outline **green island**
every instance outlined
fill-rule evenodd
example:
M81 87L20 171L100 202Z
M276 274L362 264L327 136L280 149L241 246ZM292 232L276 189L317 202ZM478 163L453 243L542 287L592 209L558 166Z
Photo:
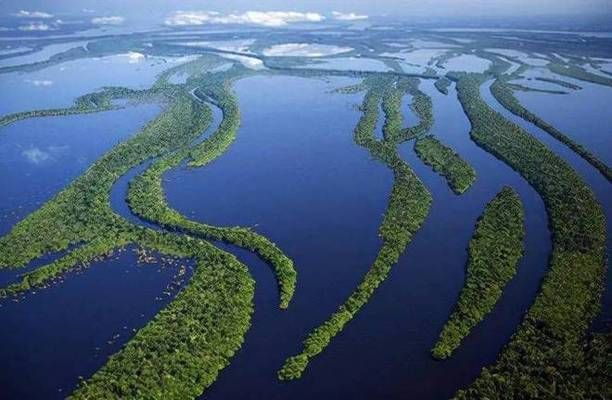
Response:
M383 132L384 142L397 145L425 134L430 130L433 124L433 112L431 98L419 90L419 80L412 78L400 78L395 85L388 87L382 97L382 108L385 115L385 119L383 127ZM411 110L415 113L419 121L417 125L410 127L404 127L401 112L401 105L402 99L407 93L412 97L412 101L410 105ZM376 115L372 118L377 119Z
M564 144L584 159L599 171L608 181L612 181L612 169L606 165L588 150L583 146L577 143L565 134L550 124L543 120L538 116L524 107L514 95L512 89L504 79L497 79L491 86L491 91L494 97L509 111L527 121L532 123Z
M154 90L140 91L117 87L108 87L98 92L83 95L76 99L73 106L65 108L49 109L19 112L10 114L0 117L0 127L11 124L20 120L41 117L63 116L68 115L81 114L107 111L119 108L121 107L112 104L112 100L124 99L134 101L148 101L156 98L156 94Z
M583 88L580 86L567 81L553 78L543 77L535 77L534 80L555 84L568 89L576 90L580 90Z
M224 153L235 138L239 124L239 113L235 97L231 92L229 78L221 76L203 80L195 93L204 95L220 107L223 113L223 119L215 133L198 145L191 147L187 146L180 150L161 158L152 165L141 175L135 178L130 184L128 195L128 202L132 211L140 217L172 230L178 229L187 234L207 239L225 241L253 251L275 268L281 296L280 308L287 308L295 290L296 276L292 261L273 243L248 228L236 227L225 228L206 225L189 220L168 206L163 194L162 181L164 172L176 167L185 159L191 159L190 165L201 166L214 160Z
M540 291L511 340L505 347L496 363L485 368L473 384L457 393L456 399L495 398L503 396L510 398L606 398L606 379L582 379L586 376L602 377L606 375L605 369L592 371L606 365L600 360L591 365L589 356L598 355L591 352L584 352L586 348L602 345L586 338L588 326L599 311L605 269L605 219L601 208L591 191L571 167L517 125L506 120L487 105L480 95L480 88L487 78L486 74L455 74L460 101L472 125L471 137L477 144L515 169L538 191L544 200L550 222L553 244L549 270Z
M445 95L448 95L449 91L449 87L451 86L452 82L452 81L445 77L443 77L435 81L434 85L439 92Z
M473 32L418 31L400 24L359 30L335 20L323 29L269 29L263 26L219 32L172 25L153 32L108 33L45 38L42 32L19 32L25 36L1 51L19 46L32 49L17 55L38 53L52 43L88 42L31 64L0 66L0 74L59 73L44 69L69 62L137 52L143 77L151 66L169 63L148 89L105 87L77 98L71 106L13 113L0 117L0 127L30 118L64 116L117 110L143 102L160 104L160 115L102 156L35 211L18 221L0 240L0 271L27 271L0 289L0 299L17 302L28 293L60 283L64 276L98 262L127 247L194 262L194 273L174 298L93 374L89 373L68 396L73 399L159 399L219 397L236 376L218 382L219 390L207 391L242 346L254 313L255 283L246 266L221 245L227 244L253 252L271 268L278 291L278 308L288 309L297 287L297 273L292 259L273 241L247 226L215 226L191 219L170 206L163 186L166 173L177 168L202 168L220 159L237 140L242 116L233 83L248 76L294 76L330 82L330 77L342 77L342 86L328 92L360 95L359 106L348 100L346 106L361 111L352 140L394 177L385 212L380 218L374 256L363 264L370 267L345 301L307 331L276 372L279 381L297 380L373 297L429 215L433 199L427 188L400 155L399 148L412 140L418 157L444 178L457 196L469 190L477 178L475 169L431 133L434 119L432 99L419 88L422 79L431 79L447 104L457 96L471 124L470 137L478 146L519 173L544 201L553 246L546 276L511 339L509 329L491 332L503 350L484 368L477 379L458 391L456 378L464 372L450 360L444 363L430 360L450 358L466 338L478 339L483 330L477 328L494 310L517 269L525 243L525 218L522 201L513 189L505 186L484 208L469 242L465 281L455 305L434 346L413 346L411 332L402 332L406 353L426 368L413 376L449 372L439 386L458 399L612 399L611 373L612 343L609 322L601 335L598 319L607 267L606 217L592 190L571 166L528 132L493 109L480 95L488 81L494 98L508 111L548 133L583 158L610 182L610 167L584 147L522 105L514 91L534 91L554 95L581 89L586 96L593 85L576 86L574 80L612 87L612 73L604 70L610 49L609 39L587 36L554 38L552 32L497 32L493 35ZM111 207L111 194L120 178L142 169L129 183L126 201L134 218L126 218ZM479 57L492 63L483 73L447 72L450 59L463 56ZM401 104L409 95L418 124L405 127ZM268 56L265 50L275 46L296 47L298 55ZM530 88L515 82L519 78L555 84L551 89ZM402 361L391 360L380 371L404 372ZM548 69L561 78L533 77L529 73ZM246 389L256 393L270 382L261 381ZM219 126L213 126L213 109L223 113ZM336 55L308 46L335 46ZM378 119L383 117L382 139L376 133ZM376 392L368 391L375 373L364 387L364 398ZM52 260L34 268L29 265L46 257ZM408 369L405 381L419 386ZM477 192L453 198L458 204ZM286 385L273 385L274 390L295 390ZM567 101L570 96L556 96L557 101ZM270 340L271 353L279 346Z
M355 130L354 141L369 151L372 156L382 162L394 172L394 183L389 199L388 206L379 230L383 243L375 260L361 282L349 297L324 323L313 330L304 341L302 351L297 355L289 357L278 372L278 379L283 380L291 380L300 378L307 367L310 360L320 353L330 344L331 340L343 330L345 326L368 301L378 287L387 277L392 267L398 260L403 251L428 215L432 199L429 192L410 168L399 156L397 150L397 136L391 134L382 140L376 139L375 132L379 103L384 99L396 98L402 89L385 78L368 79L368 90L363 101L362 108L363 114ZM387 131L400 126L397 122L397 118L401 118L397 101L393 100L383 107L387 120L385 125Z
M419 158L426 164L432 167L434 171L445 177L449 186L455 194L462 194L468 190L474 182L476 178L476 171L454 151L440 142L435 136L425 136L416 140L414 148Z
M592 83L608 86L612 86L612 78L607 78L607 77L592 73L587 71L583 68L577 65L573 64L565 65L554 62L547 65L550 71L557 74L571 78Z
M567 92L562 90L550 89L544 89L527 86L515 83L507 83L507 86L513 90L517 91L528 92L533 92L550 94L557 95L565 95L569 93Z
M239 348L250 325L254 285L245 266L232 255L209 244L202 237L225 241L255 251L278 271L281 307L286 309L293 294L296 276L293 264L273 243L246 228L216 228L189 221L166 207L157 177L173 163L176 154L196 160L212 160L227 148L220 136L235 136L237 110L230 111L231 104L236 105L224 76L219 78L223 83L198 76L184 85L171 85L160 83L151 90L165 106L165 111L133 137L119 144L93 164L87 171L37 210L15 225L9 233L0 239L0 268L19 268L46 253L70 249L66 255L21 276L21 280L0 290L0 297L14 296L36 288L45 287L67 272L105 256L114 250L132 244L172 256L195 259L197 266L196 271L188 284L167 307L142 329L92 377L83 381L73 394L73 398L134 398L197 397L209 386ZM154 204L156 214L142 214L163 227L173 228L165 233L132 224L114 212L110 205L110 192L116 180L137 165L154 158L160 159L141 182L141 188L150 189L153 193L132 191L132 205ZM225 119L233 119L222 124L217 133L208 139L191 147L195 140L211 123L210 108L191 94L198 88L196 84L204 84L202 90L222 106ZM183 230L179 236L176 228Z
M478 221L467 252L469 256L466 271L466 279L455 308L432 351L433 356L438 359L448 358L475 326L489 314L502 295L504 289L509 281L515 275L518 263L523 253L524 223L524 212L520 197L513 189L505 186L486 207Z

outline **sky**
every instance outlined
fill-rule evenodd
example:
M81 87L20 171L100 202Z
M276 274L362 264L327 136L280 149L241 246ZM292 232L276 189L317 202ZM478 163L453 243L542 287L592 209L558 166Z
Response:
M612 14L612 0L375 0L212 0L21 0L0 0L0 13L4 16L24 10L29 12L38 11L56 15L67 14L90 14L98 16L115 16L133 20L163 21L170 14L177 11L216 11L224 15L239 14L249 11L289 11L319 13L329 19L333 10L345 15L373 16L436 17L468 17L472 16L481 17L558 15L574 16Z

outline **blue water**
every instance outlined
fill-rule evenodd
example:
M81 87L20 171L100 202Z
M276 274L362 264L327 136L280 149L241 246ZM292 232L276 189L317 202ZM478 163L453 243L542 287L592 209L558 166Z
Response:
M110 259L94 262L90 268L68 274L49 288L34 291L18 299L0 300L0 321L11 329L3 330L0 354L3 364L0 382L2 398L63 398L72 391L81 376L88 377L104 364L108 356L114 353L171 300L180 286L173 285L179 267L184 264L190 277L192 263L188 261L166 262L162 256L156 256L159 262L149 265L138 265L136 255L131 247L114 253ZM117 143L131 136L159 113L159 105L142 105L121 110L95 114L42 118L21 121L0 129L0 179L3 184L3 194L0 198L0 234L6 234L17 221L36 209L75 178L81 175L89 165ZM0 281L4 285L18 280L21 274L63 256L66 252L46 255L34 261L25 269L0 271Z
M586 184L590 187L603 210L606 220L607 232L610 232L610 227L612 223L612 186L596 169L567 147L537 127L510 113L497 102L490 91L490 82L481 88L481 95L489 105L508 119L516 123L543 143L551 150L568 163L583 179ZM593 329L598 330L608 329L612 319L612 271L608 268L604 294L602 302L602 312L593 325ZM573 115L568 112L563 118L560 113L556 117L555 126L566 133L574 126ZM589 132L596 137L605 137L606 126ZM608 233L606 244L608 257L612 248L612 239ZM588 118L584 118L585 123L589 125ZM529 108L535 112L541 112L533 108ZM606 105L610 109L610 102ZM548 103L542 107L548 107ZM605 111L607 116L609 111ZM612 92L609 88L605 89ZM533 107L533 104L527 106Z
M288 311L278 312L276 287L269 267L252 255L247 262L257 282L254 321L243 348L204 397L208 399L245 398L311 398L314 389L330 398L395 398L409 393L423 399L448 397L459 387L469 384L484 364L492 362L509 338L534 296L547 264L550 245L543 202L521 177L469 141L469 125L454 95L442 96L428 81L423 88L434 100L436 119L434 133L468 159L480 174L476 185L461 198L453 194L442 179L414 156L411 143L403 146L402 153L431 190L435 198L430 217L392 273L373 298L324 353L315 359L302 380L280 384L274 375L286 357L297 352L306 332L324 320L350 293L372 261L381 243L375 233L385 208L392 175L352 142L352 132L359 115L345 103L359 102L361 95L322 95L328 85L321 81L281 77L252 77L236 83L243 121L236 141L227 153L205 170L178 169L167 174L165 188L170 204L189 217L212 224L253 226L279 244L296 263L299 275L296 296ZM453 306L462 285L467 254L466 247L482 208L507 183L516 188L523 199L528 217L526 254L516 277L493 314L467 340L454 359L443 363L434 361L428 354ZM416 121L408 116L406 124Z
M16 301L0 300L0 319L6 328L2 333L0 386L3 399L61 399L69 395L79 381L79 376L88 377L105 364L108 356L116 352L141 328L173 298L178 288L168 289L173 282L177 282L175 277L181 265L186 267L186 279L190 276L193 267L191 263L178 260L171 263L165 262L157 255L158 263L139 265L132 246L116 252L110 259L94 263L86 270L67 274L61 282L42 290L37 290Z
M29 64L37 62L46 61L52 56L74 48L82 47L87 45L87 41L77 41L75 42L70 42L47 45L38 51L25 55L20 55L0 60L0 67L4 67Z
M3 194L0 198L0 235L6 234L15 223L39 207L81 174L97 159L116 144L137 132L144 124L152 119L159 113L160 107L156 105L141 105L121 110L90 114L61 117L48 117L23 120L1 128L0 133L0 180L3 185Z
M177 58L159 58L131 59L127 54L123 54L96 58L79 59L51 66L41 70L30 72L16 72L0 74L0 85L3 89L0 93L0 115L23 111L50 108L67 107L71 106L76 98L87 93L99 90L106 86L120 86L136 89L144 89L150 87L155 81L157 76L163 71L177 65L182 60Z
M238 80L234 85L242 114L237 139L226 153L205 168L190 168L184 164L163 176L168 203L189 218L216 226L248 225L275 242L294 260L299 275L294 300L287 311L278 310L278 288L270 267L252 253L218 243L245 263L256 280L255 313L243 347L203 397L210 399L412 398L429 400L450 397L457 389L470 384L484 366L493 362L533 301L548 267L551 244L543 201L521 176L470 141L470 126L451 86L448 97L437 92L432 81L422 80L421 89L433 99L435 122L431 133L460 154L477 170L477 182L461 197L454 194L443 179L415 156L412 142L402 144L400 152L434 197L429 217L387 279L366 306L322 354L313 360L302 380L281 384L275 374L287 356L294 355L308 332L326 319L349 295L371 265L381 245L378 230L386 206L394 175L352 141L364 93L338 94L333 89L359 82L348 78L312 79L283 76L257 75ZM63 398L74 388L79 376L88 377L112 354L172 298L162 294L177 270L156 265L136 266L135 254L129 249L80 273L72 273L55 286L27 295L18 302L0 301L0 322L7 328L2 332L0 388L6 398ZM5 234L17 222L82 173L100 155L135 132L159 112L159 106L145 105L105 113L22 121L0 129L0 181L4 184L0 203L0 234ZM479 214L505 184L517 189L526 211L526 248L517 273L492 313L477 327L449 361L439 362L430 358L430 350L455 303L465 277L466 250ZM25 91L24 80L13 87L15 103L0 102L0 113L68 103L76 96L113 80L111 76L95 78L105 67L87 67L93 82L78 84L68 79L52 89L67 88L53 99L42 96L44 84ZM544 133L525 123L527 128L579 171L603 204L610 221L611 186L594 169ZM129 181L148 166L146 162L121 177L110 192L113 209L132 222L156 228L132 215L124 200ZM406 95L402 102L405 127L419 123L409 106L412 98ZM142 82L133 80L133 71L119 77L140 86L150 84L153 76L142 72ZM218 124L222 113L214 107L214 122L201 136L209 136ZM15 279L16 271L0 272L1 283ZM573 116L553 121L569 131ZM485 86L482 94L491 105L500 110ZM612 296L608 290L605 305L608 315L612 307ZM0 86L11 87L8 75L0 75ZM60 78L55 75L28 75L28 79ZM60 254L45 256L32 267L51 260ZM604 138L604 126L592 135ZM377 136L382 128L382 116L377 123ZM117 332L121 335L111 344L107 343Z
M612 88L591 83L561 78L578 85L584 89L575 91L557 87L556 90L567 90L569 94L552 96L544 93L530 92L516 92L517 97L525 107L556 127L578 143L584 146L610 167L612 162Z

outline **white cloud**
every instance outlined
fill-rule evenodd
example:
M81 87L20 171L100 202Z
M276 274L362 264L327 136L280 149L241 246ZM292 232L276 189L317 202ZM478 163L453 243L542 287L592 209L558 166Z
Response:
M305 57L320 57L338 54L354 50L349 47L343 47L331 45L314 44L304 43L287 43L272 46L263 50L263 54L267 56L288 57L294 56Z
M93 13L96 11L93 9L83 8L82 11L84 13Z
M50 25L40 22L34 22L27 25L23 25L18 27L19 30L24 31L46 31L55 30Z
M91 23L97 25L120 25L124 23L125 19L124 17L118 16L111 16L107 17L96 17L91 19Z
M39 11L33 11L21 10L17 13L11 14L14 16L24 18L53 18L53 15L45 12Z
M332 13L333 17L335 20L346 21L350 21L363 20L368 19L368 15L362 15L351 12L352 13L342 13L337 11L333 11Z
M30 163L35 164L39 164L50 159L51 155L47 152L46 152L36 147L23 151L22 154Z
M35 86L49 86L53 85L54 82L51 80L31 80L27 79L26 82L33 84Z
M290 23L301 22L319 22L325 19L323 15L311 12L306 13L290 11L248 11L241 14L234 14L222 15L217 12L205 11L176 11L164 20L166 25L177 26L212 24L247 24L260 25L270 27L275 27L284 26Z

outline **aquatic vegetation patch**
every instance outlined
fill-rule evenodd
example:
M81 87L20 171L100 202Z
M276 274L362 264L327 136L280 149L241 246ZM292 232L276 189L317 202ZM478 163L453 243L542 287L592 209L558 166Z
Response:
M493 95L507 110L542 129L556 139L563 143L573 151L579 155L599 171L608 181L612 181L612 170L582 145L578 144L565 134L550 124L543 120L538 116L524 107L514 95L511 87L509 87L505 81L501 79L497 79L491 86L491 91Z
M119 144L93 164L87 171L40 208L13 227L10 233L0 239L0 268L19 268L45 253L72 248L65 256L24 275L20 281L0 290L0 297L13 296L36 287L44 287L68 271L103 257L113 250L131 244L158 251L163 254L194 259L198 266L186 288L99 371L80 384L72 398L197 397L213 382L242 343L244 334L250 325L254 285L245 267L232 256L204 241L202 237L224 240L254 250L285 274L281 279L281 307L287 307L295 286L295 273L292 262L270 241L245 228L216 228L194 223L164 208L160 179L163 171L191 155L191 145L202 151L193 154L197 159L210 161L226 150L227 146L220 146L220 135L209 138L213 144L195 141L211 122L211 112L207 105L191 94L203 80L201 75L180 86L159 83L152 92L163 97L167 109L133 137ZM113 212L110 203L110 192L116 180L137 165L154 158L161 160L150 175L151 181L141 181L147 190L159 190L152 193L133 192L133 204L155 205L150 214L161 219L152 221L172 232L160 232L133 224ZM202 89L223 108L225 116L234 122L218 129L226 136L235 135L237 107L224 76L217 81L211 79L212 90ZM236 108L232 113L224 104L228 104ZM147 203L139 196L154 200Z
M543 77L536 77L533 79L540 81L555 84L568 89L577 90L581 90L582 88L581 86L562 80L553 78Z
M116 87L107 87L100 91L83 95L76 99L73 106L64 108L27 111L10 114L0 117L0 127L25 119L41 117L60 116L100 112L121 108L120 106L113 104L113 100L130 100L135 102L144 101L149 101L155 99L159 100L162 96L158 96L155 90L146 90L142 91Z
M457 392L458 399L479 398L499 398L501 393L510 398L530 398L545 397L566 398L578 397L583 393L590 393L595 387L587 387L581 375L576 373L584 364L585 334L590 323L598 312L603 286L605 267L605 244L606 232L604 215L592 192L572 168L529 134L491 109L480 96L479 88L488 77L478 74L457 74L459 99L472 125L471 136L477 144L514 168L538 191L544 200L552 229L553 247L549 271L536 298L510 342L504 349L496 363L483 369L481 376L468 388Z
M297 278L293 263L275 244L248 228L236 227L216 227L192 221L169 207L165 198L162 183L164 173L169 170L178 166L183 160L192 159L190 164L199 166L211 162L223 154L235 139L239 122L239 113L236 99L229 86L229 82L224 79L220 80L208 79L195 92L204 95L220 107L223 113L223 118L217 130L208 138L192 147L187 147L161 158L150 166L145 172L130 183L128 194L128 200L131 210L140 217L174 231L179 230L190 235L207 239L224 241L255 252L273 267L277 277L281 299L280 308L287 308L294 292Z
M197 266L189 283L172 302L130 340L121 351L110 357L107 363L91 377L83 381L69 398L74 399L109 398L195 398L202 394L203 390L214 382L220 370L226 366L243 341L244 335L249 327L253 307L254 283L246 268L231 255L218 249L207 243L190 237L149 232L139 240L142 245L162 251L166 254L196 259Z
M434 85L439 92L445 95L448 95L449 91L449 87L450 87L452 83L448 78L444 77L441 78L435 81Z
M557 74L575 79L593 83L608 86L612 86L612 78L610 78L589 72L583 68L574 64L565 65L554 62L547 65L550 71Z
M394 86L387 88L382 98L382 108L385 115L385 122L383 128L383 134L386 142L392 143L396 145L423 135L429 131L433 124L433 111L431 98L418 89L419 81L415 78L403 78L398 80ZM412 100L410 106L411 110L415 113L419 120L418 124L408 128L404 128L401 112L401 102L404 95L411 94Z
M517 193L509 187L505 187L486 207L478 222L469 246L469 256L465 282L454 311L445 325L436 344L432 350L433 357L441 359L448 358L475 326L490 313L502 295L504 289L511 278L515 275L518 263L523 253L524 225L524 213L521 201Z
M419 158L426 164L432 167L434 171L445 177L450 188L457 194L461 194L468 190L474 182L476 178L476 173L474 169L455 152L451 149L443 144L436 138L432 136L426 136L416 140L414 148Z
M371 155L382 162L394 172L394 182L387 209L379 229L383 244L374 262L358 286L344 303L324 323L313 330L304 341L300 354L288 358L278 373L279 380L291 380L301 378L310 360L320 353L330 344L332 339L343 330L345 326L368 301L378 287L387 277L392 267L398 260L405 248L428 215L432 199L430 194L422 183L409 167L397 154L397 144L386 139L379 141L374 134L378 111L378 105L387 90L392 90L394 80L377 79L368 81L370 88L365 97L362 106L363 114L355 130L355 142L369 150ZM387 118L393 118L397 111L387 112Z

